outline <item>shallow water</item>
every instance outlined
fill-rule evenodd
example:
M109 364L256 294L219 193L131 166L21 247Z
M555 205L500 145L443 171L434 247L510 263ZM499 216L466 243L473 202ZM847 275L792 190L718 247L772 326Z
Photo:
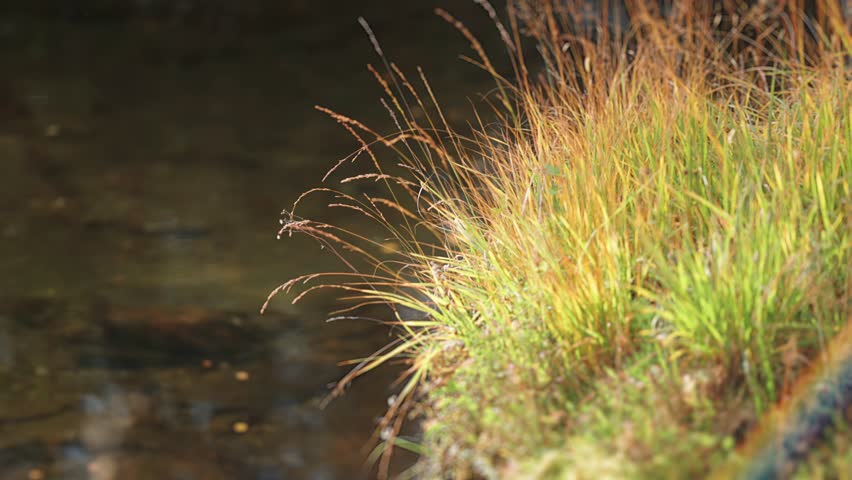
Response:
M346 396L322 410L317 404L328 392L328 385L346 372L336 362L370 353L389 339L384 328L368 323L324 323L332 300L321 295L294 307L282 296L265 316L257 313L269 290L300 273L340 268L333 258L308 239L275 240L279 212L355 146L344 131L311 107L318 103L387 127L377 88L364 65L378 60L354 18L363 14L372 24L389 55L407 69L422 64L444 104L463 107L449 112L461 119L467 107L465 96L488 88L484 75L457 59L467 43L430 12L436 2L293 2L293 9L259 23L226 17L192 23L192 12L180 18L122 12L104 17L72 11L46 14L4 12L0 25L0 323L0 478L179 479L254 478L356 478L368 452L364 448L390 394L395 371L384 371L357 381ZM487 19L470 1L449 3L476 30L493 33ZM363 220L325 211L320 200L306 203L303 213L358 226ZM401 456L397 468L412 460Z

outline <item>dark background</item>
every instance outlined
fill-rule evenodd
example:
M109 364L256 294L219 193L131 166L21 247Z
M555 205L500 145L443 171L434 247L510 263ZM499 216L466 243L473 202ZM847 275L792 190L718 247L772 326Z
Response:
M0 384L0 478L125 479L308 479L357 478L367 456L370 437L387 404L398 369L389 368L356 381L347 394L323 410L317 405L347 369L337 362L367 355L390 340L386 328L364 321L324 323L328 312L338 305L331 294L319 294L294 307L287 295L276 298L265 316L257 312L271 289L298 274L342 269L334 257L308 238L276 239L279 214L304 190L319 185L325 171L358 146L335 122L312 107L320 103L385 131L393 126L379 100L382 94L365 65L381 63L356 19L363 15L371 24L389 57L411 75L422 65L449 116L463 125L478 94L492 87L486 75L457 58L469 48L461 36L432 13L438 4L458 15L492 47L498 38L490 19L472 2L462 1L78 1L21 1L0 2ZM307 199L298 214L341 224L381 241L386 234L361 217L325 208L328 198ZM374 187L347 184L347 193L358 194ZM355 163L340 173L353 174L366 168ZM399 455L397 471L413 459Z

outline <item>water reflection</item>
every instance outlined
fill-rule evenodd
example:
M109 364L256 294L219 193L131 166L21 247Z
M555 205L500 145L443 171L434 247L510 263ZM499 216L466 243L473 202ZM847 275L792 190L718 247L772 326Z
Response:
M48 300L13 306L3 318L6 339L13 339L16 349L3 349L9 359L1 372L8 387L3 393L0 423L0 468L9 473L41 467L57 478L253 478L254 473L277 471L282 479L319 469L322 478L336 478L348 469L357 469L358 442L364 442L385 387L374 382L372 392L359 389L329 410L320 410L317 405L328 384L342 373L334 364L337 355L352 355L365 344L379 345L377 332L366 327L350 328L346 336L347 344L333 352L326 348L330 336L309 322L277 314L265 315L210 311L195 307L127 307L93 306L80 317L88 323L74 326L67 319L68 312ZM178 469L190 477L174 476Z
M175 18L114 16L81 19L79 9L38 16L21 9L0 16L0 182L0 383L0 477L34 479L314 479L355 478L367 453L362 449L385 405L394 371L371 375L324 411L317 407L328 386L345 372L335 362L367 354L387 342L387 331L371 323L323 323L330 299L321 297L297 309L278 299L267 316L256 313L267 293L285 279L307 272L336 268L335 259L306 238L274 242L277 213L354 146L335 124L310 108L320 102L375 122L385 115L365 63L376 60L354 19L360 14L370 19L390 55L407 68L421 63L449 103L466 104L459 95L480 89L485 76L453 59L466 43L430 14L434 2L385 2L360 6L346 2L317 2L316 11L301 7L274 29L269 21L256 31L234 20L199 26ZM490 28L471 1L452 8ZM306 203L307 214L323 205ZM412 21L421 31L410 35Z

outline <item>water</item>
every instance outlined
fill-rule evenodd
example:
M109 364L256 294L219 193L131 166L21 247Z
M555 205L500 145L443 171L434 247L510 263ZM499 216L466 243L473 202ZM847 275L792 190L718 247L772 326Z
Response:
M348 394L323 410L316 405L345 371L336 362L365 355L389 340L384 328L369 323L324 323L325 313L334 306L327 295L293 307L285 297L274 300L270 313L260 316L257 310L273 287L298 274L341 267L309 239L275 240L278 213L302 191L317 184L325 170L357 146L334 122L311 108L318 103L384 127L389 123L378 101L380 94L364 64L378 60L355 20L359 14L370 20L388 54L411 73L413 65L423 64L444 104L463 107L448 113L462 119L466 95L487 89L485 76L456 58L467 43L430 12L436 2L289 2L269 16L195 15L192 2L178 2L183 10L152 14L133 1L136 10L56 9L46 0L4 9L0 24L0 312L0 478L139 479L315 479L356 478L367 454L364 448L385 406L396 371L386 370L357 381ZM473 2L452 2L451 8L479 32L495 33ZM366 229L362 219L325 210L320 199L307 202L302 213ZM401 455L397 470L412 460Z

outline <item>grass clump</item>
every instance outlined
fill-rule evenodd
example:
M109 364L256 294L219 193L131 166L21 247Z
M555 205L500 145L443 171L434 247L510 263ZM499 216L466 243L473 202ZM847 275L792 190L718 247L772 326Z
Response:
M451 127L421 71L415 83L392 63L376 78L386 95L383 101L399 131L383 135L350 118L325 110L362 143L352 158L367 157L375 170L340 180L379 182L388 196L351 196L326 187L310 191L334 196L332 206L357 211L386 227L389 239L381 241L288 214L281 231L311 234L347 260L355 254L372 266L328 277L324 273L292 280L280 288L285 291L304 281L321 281L305 289L340 288L362 304L388 303L397 313L398 340L357 366L339 386L391 359L404 358L410 366L401 393L395 398L381 427L391 445L408 415L422 416L422 458L416 472L428 477L475 478L683 478L707 472L736 455L734 449L757 418L791 395L793 382L849 320L850 196L852 113L849 60L852 39L835 2L820 2L817 17L766 2L733 10L704 8L702 2L680 2L663 14L652 8L656 3L633 2L627 29L602 23L586 28L579 10L528 0L508 4L508 27L481 1L496 22L510 55L512 75L501 75L471 33L446 12L438 11L472 42L476 63L493 75L498 87L486 100L489 110L468 131ZM534 74L529 55L528 43L535 45L545 70Z

